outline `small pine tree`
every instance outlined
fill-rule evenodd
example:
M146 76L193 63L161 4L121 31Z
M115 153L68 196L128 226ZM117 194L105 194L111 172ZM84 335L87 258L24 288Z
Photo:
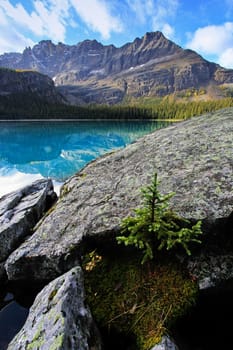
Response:
M123 219L121 225L121 232L127 235L121 235L117 237L117 242L127 245L133 245L143 251L142 264L148 260L153 258L157 250L165 249L169 250L178 245L182 246L189 256L191 252L188 246L191 242L202 243L198 238L202 232L201 229L201 220L192 226L188 220L179 217L172 211L168 209L170 199L174 194L173 192L166 195L159 194L158 187L157 173L155 173L153 179L152 184L146 187L141 190L144 200L144 206L134 210L135 214L134 216Z

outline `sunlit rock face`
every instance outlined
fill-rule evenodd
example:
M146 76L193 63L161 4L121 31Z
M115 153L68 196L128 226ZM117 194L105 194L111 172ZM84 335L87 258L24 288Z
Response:
M233 203L232 152L233 110L228 109L196 118L153 132L121 150L98 159L88 165L64 184L60 199L53 211L41 222L33 236L24 243L9 257L5 265L8 276L10 280L30 279L34 280L47 279L52 279L68 270L77 264L82 253L82 244L86 239L95 240L113 236L118 233L121 220L132 213L134 208L141 205L141 187L150 184L154 173L157 172L160 181L159 190L163 193L176 192L170 203L172 209L185 218L196 220L203 219L205 235L210 234L213 223L220 218L225 218L227 228L227 219L232 212Z

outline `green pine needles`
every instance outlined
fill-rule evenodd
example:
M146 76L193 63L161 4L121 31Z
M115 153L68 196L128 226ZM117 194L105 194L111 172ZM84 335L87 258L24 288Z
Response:
M169 210L169 200L174 194L173 192L166 195L159 194L158 187L157 173L155 173L153 179L152 184L146 187L141 189L144 200L144 206L134 210L135 215L122 220L121 227L121 232L126 235L121 235L116 238L118 243L123 243L126 245L133 245L137 248L141 249L143 253L142 264L151 259L155 256L157 250L161 250L164 249L169 250L177 246L182 246L187 254L191 256L191 252L189 246L191 242L201 243L199 237L202 233L201 228L201 220L192 226L189 220L187 220L176 215L173 211Z

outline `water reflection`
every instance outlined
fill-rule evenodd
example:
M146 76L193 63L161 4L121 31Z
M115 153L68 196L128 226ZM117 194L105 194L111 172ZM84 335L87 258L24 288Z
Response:
M4 183L12 180L12 183L18 180L24 173L34 178L49 177L58 181L63 181L68 177L72 175L82 168L90 161L110 150L125 146L143 135L166 125L166 122L132 121L119 122L115 121L77 122L74 121L70 122L0 122L0 197L3 193Z
M10 283L1 286L0 291L0 349L3 350L7 349L9 343L13 338L17 334L24 324L29 313L29 309L33 302L35 297L41 289L42 289L43 285L34 283L29 285L25 282L21 284L17 283Z
M22 327L24 325L26 318L28 314L28 309L25 308L21 306L17 303L13 301L6 306L1 310L0 315L0 349L3 350L7 349L9 343ZM13 322L12 321L12 315L14 315Z

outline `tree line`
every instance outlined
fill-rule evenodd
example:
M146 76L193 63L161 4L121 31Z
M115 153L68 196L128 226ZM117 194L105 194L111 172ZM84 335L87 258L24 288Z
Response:
M111 106L107 105L93 105L77 106L65 104L53 104L43 99L32 93L30 94L19 93L5 96L0 96L0 119L49 119L123 119L121 120L134 119L187 119L193 116L202 114L233 106L233 98L229 97L223 99L207 101L184 102L170 101L168 97L159 101L157 100L147 105L146 103L140 102L134 105L124 105L120 104Z

